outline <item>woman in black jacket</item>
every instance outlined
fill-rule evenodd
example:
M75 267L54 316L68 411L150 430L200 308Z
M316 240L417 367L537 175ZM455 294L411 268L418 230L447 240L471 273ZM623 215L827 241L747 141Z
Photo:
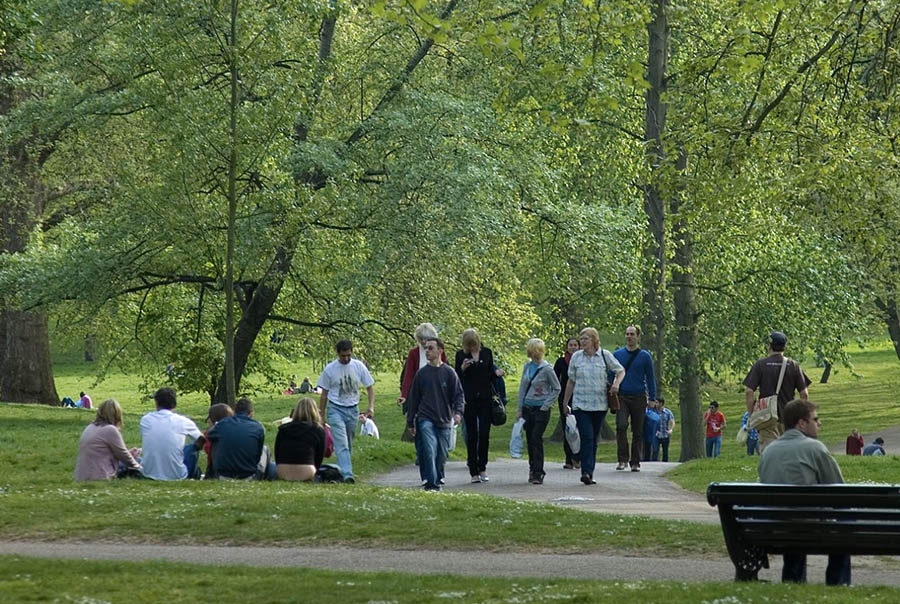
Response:
M475 329L468 329L462 333L462 350L456 351L455 368L462 384L466 400L464 418L466 431L467 463L473 483L488 481L486 466L488 459L490 430L491 426L492 380L495 375L499 377L504 374L502 369L494 369L494 361L492 351L488 348L481 345L480 337Z

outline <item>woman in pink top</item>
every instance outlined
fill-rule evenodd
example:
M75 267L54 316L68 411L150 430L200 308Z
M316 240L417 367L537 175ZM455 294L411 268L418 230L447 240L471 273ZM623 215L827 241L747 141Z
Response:
M94 480L106 480L116 477L120 460L128 469L139 470L140 466L126 447L121 432L123 421L123 412L118 402L114 399L108 399L101 404L97 411L96 419L85 428L80 439L74 475L75 481Z

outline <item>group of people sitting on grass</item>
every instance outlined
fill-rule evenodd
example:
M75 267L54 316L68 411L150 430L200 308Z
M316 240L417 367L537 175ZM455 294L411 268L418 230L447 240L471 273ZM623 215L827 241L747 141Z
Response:
M74 475L75 480L103 480L118 477L132 477L159 480L175 480L209 478L247 480L276 479L306 481L315 479L326 452L326 435L315 400L306 397L301 399L290 413L290 420L279 427L275 442L275 462L265 444L265 429L253 416L253 403L247 398L240 398L235 405L217 404L210 406L206 420L209 427L202 433L193 420L174 412L177 403L175 391L170 388L160 388L153 396L157 409L141 417L140 429L142 441L140 449L127 449L122 436L123 414L120 404L114 399L105 400L97 410L95 420L85 428L80 439ZM202 451L207 460L205 473L201 474L198 462Z

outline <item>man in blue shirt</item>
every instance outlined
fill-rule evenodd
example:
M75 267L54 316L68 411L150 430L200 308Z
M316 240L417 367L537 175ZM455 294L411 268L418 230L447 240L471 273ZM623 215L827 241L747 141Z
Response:
M614 351L614 356L625 369L625 377L620 386L619 391L620 408L616 416L617 451L618 463L616 469L623 470L630 465L632 473L640 471L640 462L643 450L643 425L648 400L656 402L656 385L652 358L649 353L639 347L641 329L635 325L629 325L625 331L626 346ZM629 445L627 435L629 420L631 424L632 444L629 456Z
M211 457L217 474L220 478L243 479L253 479L272 478L275 466L268 461L268 451L264 448L265 430L261 424L252 418L253 412L252 402L246 398L242 398L236 402L234 416L222 419L215 424L208 434L208 438L211 444Z

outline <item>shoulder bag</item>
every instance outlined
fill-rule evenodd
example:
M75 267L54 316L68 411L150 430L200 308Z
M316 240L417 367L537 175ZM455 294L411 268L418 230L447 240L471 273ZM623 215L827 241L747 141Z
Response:
M765 428L772 424L778 423L778 397L783 381L788 359L784 357L778 379L775 394L767 397L760 397L754 404L753 410L747 423L747 427L756 429Z

